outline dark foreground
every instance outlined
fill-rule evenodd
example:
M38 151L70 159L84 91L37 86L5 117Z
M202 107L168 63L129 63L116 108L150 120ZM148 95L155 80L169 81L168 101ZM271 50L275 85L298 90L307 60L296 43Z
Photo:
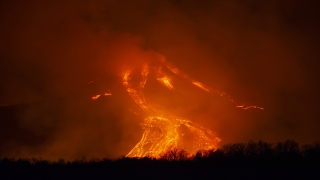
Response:
M38 159L13 159L3 158L0 162L0 179L128 179L197 179L294 179L320 179L320 144L316 143L299 147L297 143L291 140L273 145L260 141L256 143L254 142L226 145L216 151L200 151L192 157L188 157L186 151L179 149L173 149L162 155L162 159L142 158L120 158L115 160L107 159L77 160L71 162L67 162L62 159L54 162Z

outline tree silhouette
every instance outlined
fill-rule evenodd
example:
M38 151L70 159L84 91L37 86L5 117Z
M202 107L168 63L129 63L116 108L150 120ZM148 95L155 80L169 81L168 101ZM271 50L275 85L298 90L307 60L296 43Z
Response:
M299 146L297 142L293 140L287 140L284 142L279 142L276 144L274 149L277 156L282 157L296 157L301 156L300 151L300 150Z
M160 155L160 159L161 159L169 161L178 161L187 160L188 158L188 154L184 149L176 147L171 147L169 150L164 153Z
M225 155L232 157L239 157L244 156L245 152L245 150L246 144L242 143L237 143L235 144L229 144L222 147L222 151L223 151Z
M55 161L51 161L40 159L14 159L6 158L0 159L0 179L103 179L126 179L130 178L139 179L149 179L155 177L161 179L261 179L320 179L320 173L319 169L320 159L320 143L317 142L299 147L298 143L292 140L271 144L263 141L231 144L226 145L218 149L204 150L198 151L194 156L190 156L185 150L177 147L172 147L157 159L148 157L140 158L133 158L123 157L116 159L99 159L95 158L89 159L84 158L70 162L63 159Z
M246 144L245 151L246 156L255 157L271 157L273 155L273 151L272 144L267 143L262 141L261 140L256 143L255 142L251 140Z
M311 144L307 144L303 146L302 146L301 150L304 157L309 159L320 160L320 142L317 141Z

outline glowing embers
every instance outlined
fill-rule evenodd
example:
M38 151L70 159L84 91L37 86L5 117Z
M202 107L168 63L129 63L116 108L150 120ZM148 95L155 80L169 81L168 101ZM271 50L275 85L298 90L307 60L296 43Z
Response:
M104 96L112 96L112 94L109 90L108 92L101 94L96 95L91 97L92 100L97 100L99 97Z
M99 94L97 95L96 95L90 98L93 100L99 99L98 98L102 95Z
M205 87L202 83L198 82L195 82L195 81L191 83L198 87L207 92L210 92L209 88Z
M171 81L171 79L166 76L165 76L161 78L157 78L157 80L163 84L163 85L169 89L169 90L174 91L175 88L174 87Z
M257 106L250 106L240 105L235 107L240 108L247 110L246 109L254 108L252 109L259 109L264 110L264 108Z

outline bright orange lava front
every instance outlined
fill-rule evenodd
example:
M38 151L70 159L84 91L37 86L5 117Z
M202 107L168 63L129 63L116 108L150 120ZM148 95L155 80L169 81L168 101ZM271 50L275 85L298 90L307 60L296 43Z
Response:
M152 157L159 157L162 153L166 152L169 148L176 147L183 147L182 137L184 135L178 132L178 128L182 126L187 127L192 134L192 139L188 140L193 142L192 149L194 152L201 149L216 149L218 143L222 140L216 136L215 133L200 126L194 123L189 120L174 116L175 115L168 114L159 109L156 108L149 104L144 97L143 91L144 87L147 82L147 78L149 71L149 66L147 66L142 69L141 76L142 74L142 79L139 84L138 88L133 88L129 81L130 77L132 71L128 71L124 74L123 79L123 84L131 97L140 108L147 113L148 117L146 117L144 121L141 125L144 130L142 138L136 145L127 155L127 157L143 157L147 156ZM171 81L166 75L161 78L157 78L158 81L170 90L174 90L174 87Z
M142 77L137 86L132 85L131 81L137 69L129 70L123 74L123 85L125 86L128 93L134 101L147 115L144 121L141 125L144 130L144 132L141 139L127 155L127 157L145 157L145 156L158 158L164 153L172 148L184 148L186 141L193 146L188 150L193 153L199 150L217 150L218 144L221 140L215 133L196 124L189 120L176 116L165 111L163 107L159 108L154 106L146 101L143 91L147 82L149 73L151 70L156 74L156 78L160 83L171 91L175 91L175 88L169 76L160 69L164 68L167 69L176 75L186 80L190 83L208 93L212 93L223 97L238 108L245 109L263 109L262 107L251 105L246 105L235 100L225 93L214 89L203 84L191 78L187 75L183 73L177 68L168 63L165 62L156 68L151 65L145 66L140 70L138 71ZM184 133L179 132L179 128L186 129L192 134L184 137ZM96 100L101 95L97 95L91 98ZM112 95L107 93L103 95Z

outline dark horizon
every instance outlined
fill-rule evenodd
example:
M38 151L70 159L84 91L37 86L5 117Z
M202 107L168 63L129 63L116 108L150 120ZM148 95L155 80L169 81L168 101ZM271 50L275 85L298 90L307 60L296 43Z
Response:
M0 176L5 179L32 179L36 178L47 179L61 179L88 178L92 179L113 178L140 178L144 179L157 178L165 179L178 178L194 179L201 178L206 178L257 179L315 179L320 177L318 166L320 159L320 142L302 146L292 140L287 140L273 145L264 141L232 144L226 145L216 150L199 151L194 155L190 157L183 149L173 148L169 151L163 154L158 159L150 157L136 158L121 157L114 159L105 158L101 159L93 157L89 159L86 157L72 161L60 159L53 161L42 159L32 158L28 159L18 158L20 159L4 158L0 158Z

